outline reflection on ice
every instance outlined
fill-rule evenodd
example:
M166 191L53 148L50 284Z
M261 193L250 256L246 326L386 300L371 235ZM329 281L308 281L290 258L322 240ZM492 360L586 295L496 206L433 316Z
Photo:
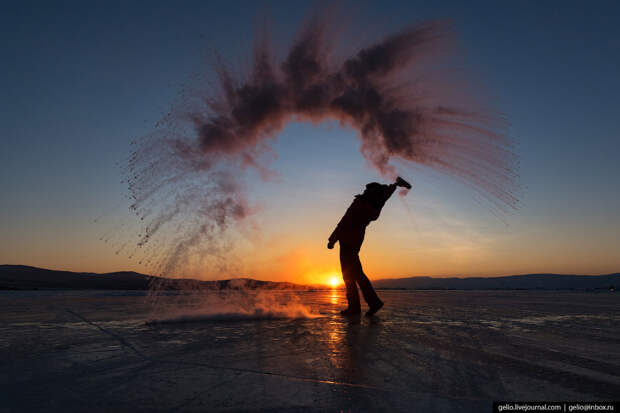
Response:
M340 301L342 297L343 297L342 290L332 289L331 292L330 299L330 303L334 305L340 304L339 303Z

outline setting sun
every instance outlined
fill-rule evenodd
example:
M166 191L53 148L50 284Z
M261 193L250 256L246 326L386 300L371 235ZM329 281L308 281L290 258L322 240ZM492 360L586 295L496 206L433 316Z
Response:
M335 275L329 278L328 282L331 287L334 288L340 285L341 283L341 282L340 278Z

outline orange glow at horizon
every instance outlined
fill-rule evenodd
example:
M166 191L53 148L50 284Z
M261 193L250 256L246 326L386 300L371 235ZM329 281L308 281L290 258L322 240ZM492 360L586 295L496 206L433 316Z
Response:
M330 275L329 273L327 284L333 288L336 288L342 284L342 280L340 276L339 275L335 273L331 273Z

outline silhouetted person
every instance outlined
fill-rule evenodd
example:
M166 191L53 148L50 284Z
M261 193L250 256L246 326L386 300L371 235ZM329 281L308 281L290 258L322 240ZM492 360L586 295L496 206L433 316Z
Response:
M411 185L399 176L394 184L387 185L374 182L367 184L364 193L357 195L329 238L328 246L331 250L336 242L340 242L340 257L342 274L346 288L346 294L348 302L348 309L341 311L341 315L355 315L361 312L360 301L356 285L359 285L365 300L370 307L365 316L372 316L383 306L383 302L378 297L369 280L363 271L358 254L364 239L365 230L369 223L377 219L385 203L395 191L397 186L401 186L410 189Z

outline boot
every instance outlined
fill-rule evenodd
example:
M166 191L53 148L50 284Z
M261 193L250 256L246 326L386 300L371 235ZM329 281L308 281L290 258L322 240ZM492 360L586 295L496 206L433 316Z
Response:
M348 308L346 309L341 311L340 314L343 316L353 316L360 315L361 313L361 309L354 309Z
M371 317L378 311L383 307L384 303L379 300L378 303L377 303L369 308L369 309L365 314L366 317Z

